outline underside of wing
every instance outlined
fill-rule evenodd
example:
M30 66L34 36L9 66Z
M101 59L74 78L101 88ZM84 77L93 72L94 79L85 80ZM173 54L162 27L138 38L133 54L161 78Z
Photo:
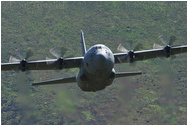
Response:
M178 53L183 53L187 52L187 45L185 45L183 46L172 47L171 50L171 55L180 54Z
M151 59L159 57L169 57L171 55L180 54L178 53L183 53L187 52L187 45L182 46L170 47L171 48L166 47L159 49L146 50L142 51L135 51L130 57L129 53L118 53L114 54L115 62L115 63L119 63L133 61L139 61L144 60ZM130 58L134 58L132 59L130 61Z
M57 59L53 59L49 60L45 60L31 61L26 61L25 64L22 64L22 60L21 62L9 63L2 63L1 66L1 70L4 71L8 71L13 70L18 68L23 71L23 69L30 70L52 70L57 68L59 64L58 65ZM83 57L76 57L72 58L68 58L64 59L62 65L62 69L71 68L75 68L80 67L83 59Z
M18 62L14 63L2 63L1 66L1 70L3 71L7 71L12 70L18 67L20 63Z
M72 83L76 82L76 77L67 77L69 78L64 78L49 80L35 83L32 84L32 86L44 85L48 85L59 84L68 83Z
M160 57L169 57L171 55L180 54L178 53L183 53L187 52L187 46L178 46L176 47L170 47L172 48L168 51L169 50L165 50L165 48L159 49L150 50L146 51L141 51L135 52L135 61L137 61L149 59Z

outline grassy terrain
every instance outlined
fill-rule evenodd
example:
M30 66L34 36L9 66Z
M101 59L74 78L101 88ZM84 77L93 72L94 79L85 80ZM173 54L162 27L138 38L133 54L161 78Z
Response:
M104 90L93 93L82 92L75 83L62 85L44 86L32 87L31 83L54 78L75 76L80 69L63 70L58 73L54 71L32 71L30 74L9 72L1 72L1 123L6 125L27 124L100 124L157 124L187 124L187 54L181 54L172 59L155 59L137 62L134 66L127 64L119 64L115 66L116 71L143 71L144 75L115 80L113 84ZM54 47L65 47L69 49L65 55L81 56L82 52L80 36L80 30L84 30L87 49L93 45L98 43L105 44L115 53L118 45L121 43L128 48L127 40L132 40L135 44L142 43L143 49L152 49L153 43L163 44L157 39L159 35L163 34L167 42L172 34L178 38L174 45L185 45L187 42L187 2L111 2L1 2L2 10L1 17L1 32L2 36L1 43L1 62L8 62L10 55L16 56L14 51L19 48L25 54L30 48L36 53L29 60L41 60L47 57L55 58L50 55L49 50Z

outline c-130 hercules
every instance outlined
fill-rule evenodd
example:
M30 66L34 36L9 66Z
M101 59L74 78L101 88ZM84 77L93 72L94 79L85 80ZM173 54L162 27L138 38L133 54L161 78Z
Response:
M165 45L164 47L154 44L154 49L141 51L137 51L131 50L129 51L119 44L118 50L124 53L113 53L107 46L100 44L95 45L91 47L88 51L86 49L84 35L83 31L81 30L82 56L83 57L64 58L58 55L54 48L49 51L58 59L50 59L34 61L26 61L32 55L32 51L28 51L24 59L18 50L17 54L21 59L21 61L11 56L9 62L10 63L1 63L1 70L4 71L14 70L15 71L21 71L23 72L29 70L53 70L54 68L59 70L69 68L81 68L77 76L65 78L50 80L34 83L32 84L33 86L42 85L69 83L77 82L78 86L84 91L93 91L93 92L97 91L102 90L106 87L112 84L113 80L116 78L129 76L133 76L143 74L140 72L115 72L114 64L119 63L133 62L160 57L170 57L170 55L174 55L179 53L183 53L187 52L187 45L171 47L172 43L175 41L176 37L172 36L168 44L163 41ZM61 50L62 56L65 52L65 50Z

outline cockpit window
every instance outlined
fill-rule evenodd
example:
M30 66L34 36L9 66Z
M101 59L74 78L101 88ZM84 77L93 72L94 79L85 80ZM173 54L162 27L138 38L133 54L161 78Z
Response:
M102 49L102 47L101 46L97 46L93 49L97 50L98 49Z

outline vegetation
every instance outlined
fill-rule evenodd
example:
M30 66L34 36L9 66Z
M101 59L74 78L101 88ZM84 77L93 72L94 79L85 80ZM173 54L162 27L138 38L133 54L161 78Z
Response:
M125 64L119 64L115 66L116 71L143 71L144 75L115 80L113 84L102 91L88 93L81 91L75 83L70 84L32 87L31 83L54 78L75 76L79 69L63 70L61 72L49 71L33 71L29 74L10 72L1 72L1 124L11 125L24 124L33 124L37 125L56 124L115 124L156 124L187 124L187 54L179 54L175 58L155 59L137 62L135 65ZM154 42L162 45L157 36L162 34L166 37L165 40L168 41L171 35L175 35L178 39L174 45L185 45L187 42L187 5L186 1L182 2L171 1L165 2L106 2L47 2L35 1L29 2L4 1L0 3L2 7L1 26L2 39L1 42L2 57L1 62L8 62L10 55L16 56L14 51L19 48L24 54L31 48L36 54L29 60L42 60L47 56L53 58L48 51L54 47L64 47L68 48L66 55L81 56L80 30L84 30L87 49L93 45L99 43L104 44L110 48L115 54L116 48L120 43L128 48L127 40L133 40L134 46L138 43L142 43L144 49L151 49Z

